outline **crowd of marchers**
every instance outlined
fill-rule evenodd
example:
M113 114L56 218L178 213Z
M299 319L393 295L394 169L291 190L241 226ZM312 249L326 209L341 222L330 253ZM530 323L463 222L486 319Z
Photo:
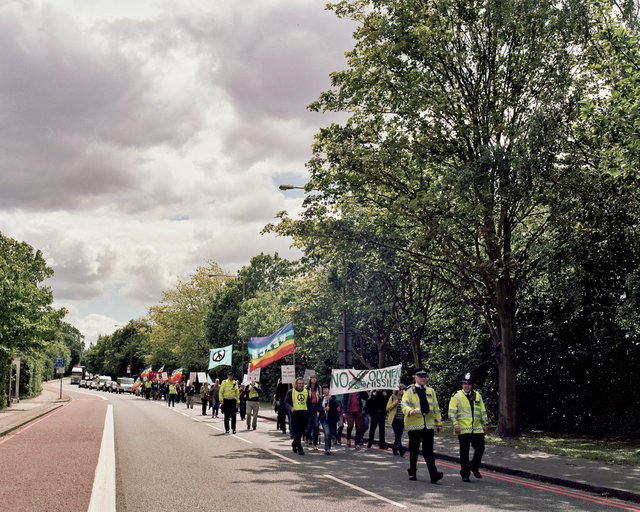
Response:
M384 427L391 426L394 436L391 446L394 455L404 457L405 453L402 437L406 430L409 441L409 480L417 480L417 465L420 448L425 460L431 483L437 483L444 475L437 469L433 447L435 433L442 430L442 415L435 389L427 385L427 371L419 368L414 375L414 382L408 386L400 385L397 390L380 390L362 391L334 396L330 394L330 386L319 384L317 375L311 375L306 385L303 378L297 378L294 385L278 383L273 401L277 419L276 428L284 434L290 434L293 453L305 455L305 448L317 451L321 432L324 440L324 454L332 455L331 446L341 445L345 437L346 448L362 449L368 432L367 447L371 448L376 440L379 449L388 450ZM259 382L252 381L246 385L239 385L230 369L226 380L216 379L211 385L204 383L197 392L194 384L145 382L145 399L166 400L169 406L175 406L176 401L186 403L187 408L193 408L195 395L199 396L203 415L211 414L214 419L223 414L225 433L236 433L238 412L242 421L246 421L246 430L256 430L259 409L262 391ZM488 419L482 396L474 387L471 373L466 373L462 379L462 388L452 395L449 402L448 414L459 442L461 474L463 482L469 482L471 474L476 478L483 478L479 470L485 447ZM470 460L470 448L475 452Z

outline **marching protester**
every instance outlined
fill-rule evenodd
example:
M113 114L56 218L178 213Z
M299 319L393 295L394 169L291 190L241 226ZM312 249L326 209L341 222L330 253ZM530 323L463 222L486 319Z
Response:
M284 434L286 433L286 419L289 414L285 405L285 400L287 393L292 386L288 383L283 383L278 381L274 397L275 411L277 414L276 428ZM289 429L291 434L291 426L289 421Z
M310 376L310 378L307 387L310 398L310 405L308 413L308 421L305 434L307 447L312 441L313 449L318 450L319 424L319 414L321 411L322 390L318 383L318 376L314 374Z
M362 443L362 423L363 407L362 400L367 398L367 392L357 392L355 393L342 394L342 407L344 420L347 424L346 444L347 448L351 447L351 435L355 424L355 449L359 450Z
M293 452L304 456L304 450L301 441L303 435L308 421L308 412L310 404L310 397L308 389L304 388L304 380L298 377L295 382L295 387L287 392L285 400L286 407L291 413L291 426L293 437L292 446Z
M202 414L200 415L206 415L208 403L210 399L209 394L209 386L207 382L204 382L201 387L200 394L202 409Z
M244 421L246 416L247 396L245 386L241 385L239 389L238 408L240 416L241 421Z
M145 382L145 399L149 400L151 396L152 386L152 385L151 381L147 379Z
M338 404L335 398L329 394L330 386L326 384L322 386L323 395L321 400L320 421L322 425L324 436L324 443L325 455L331 455L331 443L336 434L336 425L339 418Z
M402 456L403 458L405 450L402 444L402 435L404 431L404 414L402 411L402 396L404 392L405 386L401 384L398 390L392 393L387 403L386 410L388 414L387 415L386 424L392 427L394 433L393 454Z
M168 386L168 392L167 396L168 406L172 406L175 407L175 403L178 393L176 384L172 382Z
M189 409L189 408L193 409L193 401L195 394L195 386L191 382L187 387L185 392L186 396L186 408Z
M442 423L440 410L435 392L431 387L426 386L427 374L426 370L420 369L415 372L414 379L414 384L405 391L402 398L402 409L405 419L405 426L409 436L410 466L408 470L410 480L416 480L418 452L422 444L422 452L426 462L430 477L431 483L435 484L443 477L443 473L437 470L433 448L435 430L441 431Z
M224 416L224 421L225 433L229 434L230 424L234 435L236 432L236 410L239 397L239 391L237 382L233 380L233 371L231 368L227 373L227 379L221 383L219 391L219 396Z
M220 403L219 394L220 385L220 381L217 377L211 387L211 398L212 418L217 418L218 416Z
M460 473L463 482L471 482L469 477L472 472L475 478L482 478L479 469L485 446L485 435L488 429L488 419L484 403L479 392L473 390L473 380L471 374L467 371L462 380L462 389L453 394L449 403L449 418L452 420L454 431L458 438L460 451L460 460L461 468ZM469 460L470 445L474 450L474 455L470 464Z
M247 400L246 407L247 429L248 430L252 429L256 431L259 406L260 388L258 383L252 380L246 391Z
M372 448L376 427L379 431L378 444L380 449L385 450L387 449L385 439L385 425L387 398L387 392L383 390L378 389L372 391L371 395L367 403L367 408L370 418L370 426L368 444L368 448Z

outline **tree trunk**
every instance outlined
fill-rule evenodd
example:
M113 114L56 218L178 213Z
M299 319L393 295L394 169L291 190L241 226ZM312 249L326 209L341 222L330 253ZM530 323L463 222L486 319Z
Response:
M496 346L496 354L498 374L498 419L497 432L500 437L516 437L520 435L519 425L517 413L516 388L516 376L514 347L514 300L510 288L504 279L499 279L497 284L498 314L499 325L497 331L501 337Z

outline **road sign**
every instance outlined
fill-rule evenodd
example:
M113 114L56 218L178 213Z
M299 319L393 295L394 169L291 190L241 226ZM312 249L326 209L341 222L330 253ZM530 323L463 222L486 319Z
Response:
M65 360L64 357L59 357L55 358L55 366L56 368L60 368L60 367L64 368L65 364Z
M62 366L56 366L56 374L64 374L64 367Z

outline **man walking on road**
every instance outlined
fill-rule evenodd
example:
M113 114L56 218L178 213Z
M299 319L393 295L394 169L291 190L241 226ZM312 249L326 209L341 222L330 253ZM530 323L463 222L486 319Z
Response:
M247 397L246 408L246 412L247 430L251 429L256 430L257 426L257 420L259 409L260 388L258 383L254 381L251 381L250 385L245 391Z
M237 403L239 399L239 393L238 384L233 379L233 370L229 370L227 374L227 379L220 384L219 396L224 416L224 422L225 432L229 434L230 424L231 419L231 428L234 435L236 432L236 415Z
M426 386L427 374L426 370L418 369L414 376L415 383L404 392L402 399L402 409L405 419L405 428L409 435L410 466L408 470L410 480L417 480L417 462L420 446L422 444L422 449L429 473L431 482L434 484L443 478L443 473L437 470L433 448L434 442L434 430L441 431L442 423L440 410L435 392L431 387Z
M305 432L308 420L308 411L311 403L309 392L304 386L304 380L301 378L296 378L294 389L288 391L285 400L286 407L291 413L291 426L293 437L292 446L293 452L304 456L304 450L301 441L302 437Z
M482 478L479 469L485 446L485 435L488 429L488 419L484 403L479 392L473 390L473 382L471 374L467 371L462 380L462 390L457 391L450 399L449 408L449 417L452 421L455 433L458 437L460 449L460 459L461 467L460 474L464 482L471 482L469 477L472 472L475 478ZM473 446L474 452L473 460L469 463L470 446Z

